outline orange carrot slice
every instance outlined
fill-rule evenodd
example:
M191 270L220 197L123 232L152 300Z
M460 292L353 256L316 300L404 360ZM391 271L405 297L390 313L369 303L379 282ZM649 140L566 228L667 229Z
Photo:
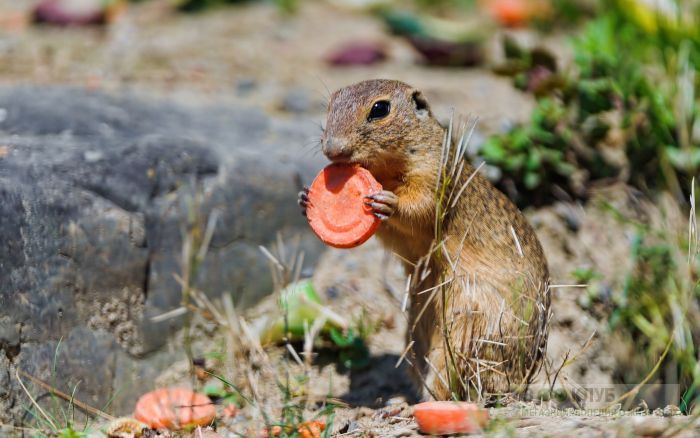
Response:
M365 205L365 197L382 190L382 186L376 181L369 171L358 166L336 164L332 164L323 169L315 179L309 189L309 200L306 213L308 221L312 229L323 242L331 246L339 248L352 248L360 245L370 238L376 231L381 221L374 216L370 208Z
M317 420L315 421L308 421L303 423L298 427L298 431L301 438L320 438L322 433L325 429L325 422Z
M139 398L134 413L134 418L146 424L153 429L159 429L163 428L175 430L193 426L203 426L212 423L216 415L216 411L212 402L206 395L200 394L184 388L162 388L147 393Z
M489 11L499 22L505 26L514 27L518 27L523 25L528 21L531 16L531 9L530 0L489 0L486 4Z
M325 429L326 426L324 421L320 420L316 420L314 421L306 421L300 424L297 429L300 438L320 438L322 433ZM279 437L284 429L279 425L275 425L268 430L267 428L262 431L260 435L262 438Z
M414 416L422 433L437 435L441 435L459 433L470 433L480 431L487 423L489 418L489 414L487 410L480 408L475 403L444 401L433 401L417 404L414 408Z

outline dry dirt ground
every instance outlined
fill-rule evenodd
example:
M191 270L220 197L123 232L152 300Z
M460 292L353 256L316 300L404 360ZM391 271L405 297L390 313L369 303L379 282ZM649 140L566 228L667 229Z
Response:
M637 436L696 436L700 431L700 421L680 415L676 406L647 407L637 401L609 406L596 400L573 402L538 389L552 386L555 394L573 393L579 387L607 387L614 383L615 372L627 365L628 348L618 342L607 327L607 317L585 310L581 303L581 288L556 286L571 284L571 270L583 266L594 268L611 280L610 287L622 280L628 267L625 261L630 259L628 238L633 234L632 225L618 222L600 205L604 201L626 217L656 225L663 221L681 229L684 219L671 200L663 197L655 204L640 198L624 185L599 189L586 207L563 204L528 212L548 255L554 285L550 339L545 368L541 371L528 399L503 401L503 406L490 408L493 421L479 436L509 436L528 437L572 435L598 437ZM328 348L328 342L317 344L308 364L302 365L282 346L267 348L264 356L253 354L238 360L208 361L206 366L233 379L258 401L246 406L235 418L222 420L219 425L220 432L233 432L248 436L264 427L263 413L278 419L284 403L283 394L289 392L291 405L306 407L307 419L328 403L337 404L332 424L333 436L419 436L410 406L420 398L408 382L405 361L397 366L404 350L405 313L402 309L405 279L398 262L380 248L376 241L372 240L353 250L329 250L322 256L311 279L326 306L350 321L361 320L376 327L369 337L370 363L358 369L348 370L341 365L337 353ZM201 331L210 335L200 337L194 348L200 353L215 350L225 341L216 327L202 323ZM175 365L160 377L159 385L181 384L188 381L187 364L183 362ZM273 296L246 312L244 318L252 325L260 314L282 313ZM301 360L305 359L303 344L293 344ZM210 384L216 379L206 378Z
M107 29L64 29L36 28L6 18L27 10L33 1L0 0L0 61L0 83L67 84L118 92L125 90L191 100L242 100L286 117L298 117L301 123L320 121L329 90L369 77L399 78L424 90L439 116L447 119L453 107L458 114L480 116L479 132L485 135L527 118L533 102L485 68L467 69L431 68L419 65L417 56L403 40L387 36L380 22L364 13L343 10L322 1L303 1L297 15L284 17L270 4L251 3L195 16L173 15L168 1L154 0L134 5ZM311 367L298 366L280 347L266 353L278 376L308 375L310 384L302 385L296 397L336 400L342 407L337 409L332 429L337 436L418 436L408 405L417 399L406 381L404 367L394 367L403 350L404 317L401 310L404 277L396 262L387 258L375 242L351 251L330 250L324 255L312 279L329 307L348 317L359 316L380 322L369 340L371 363L362 370L347 371L319 355ZM562 204L527 213L546 249L554 285L572 284L571 273L577 266L598 269L614 288L628 267L630 230L596 206L595 198L586 206ZM610 384L626 353L618 348L603 319L581 309L581 288L557 287L553 289L553 313L547 366L541 382L557 371L567 354L574 360L558 373L557 387L571 387L577 384ZM673 416L673 408L653 415L632 415L622 411L607 417L552 409L569 406L550 402L513 402L510 406L491 411L496 420L485 433L497 436L654 436L675 431L688 436L695 436L688 418ZM334 68L323 62L326 55L345 41L379 41L387 46L390 58L384 63L370 67ZM622 186L599 190L598 196L634 218L658 209ZM261 419L259 410L249 405L236 418L222 421L221 431L246 431ZM252 383L272 414L281 408L280 391L274 380ZM195 348L204 353L220 341L218 328L203 322ZM174 364L157 383L170 384L188 381L186 364ZM247 364L217 370L245 378ZM489 44L491 57L497 57L497 35ZM564 44L557 40L543 42L559 50ZM674 430L677 424L686 424L684 429Z

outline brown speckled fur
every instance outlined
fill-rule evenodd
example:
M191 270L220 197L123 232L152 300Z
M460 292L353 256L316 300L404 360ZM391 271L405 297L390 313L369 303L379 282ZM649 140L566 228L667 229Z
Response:
M446 380L448 363L455 363L462 381L469 385L458 385L457 395L501 393L522 389L539 366L546 343L549 302L547 262L535 233L524 217L508 198L477 173L443 223L443 236L449 257L458 266L455 272L446 257L432 257L427 264L430 274L412 290L407 341L416 341L407 356L413 365L416 383L425 383L426 393L438 399L451 399L450 392L423 358L428 357L430 362ZM348 160L366 167L385 188L399 197L395 212L381 227L377 234L384 246L402 257L408 274L414 272L414 266L430 252L435 235L436 185L445 130L432 115L420 92L402 82L387 80L370 80L341 89L331 96L327 122L322 141L333 140L349 153ZM432 293L417 294L449 277L453 278L447 287L445 312L454 360L447 360L442 328L442 298L432 298L419 320L419 314ZM372 106L378 99L391 101L391 113L383 119L368 122L367 117ZM467 164L461 178L456 184L460 187L475 170ZM517 235L522 251L521 256L512 232Z

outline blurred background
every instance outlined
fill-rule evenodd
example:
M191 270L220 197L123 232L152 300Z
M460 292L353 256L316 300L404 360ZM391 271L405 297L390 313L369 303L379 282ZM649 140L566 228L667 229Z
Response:
M607 2L564 0L497 1L453 0L393 2L387 1L309 1L177 0L163 1L81 0L21 1L0 2L2 42L2 82L9 84L63 84L105 91L128 91L201 98L237 99L283 116L309 114L317 121L331 90L370 77L399 78L426 91L443 121L454 111L463 116L478 115L481 134L510 133L477 152L484 139L474 142L474 153L497 165L504 165L502 151L517 150L517 137L537 138L536 127L557 126L560 132L543 143L545 153L562 149L561 142L574 142L578 147L560 160L551 156L540 167L554 166L552 175L525 170L526 157L516 153L505 167L521 176L516 183L506 174L509 194L544 204L556 196L548 189L555 184L573 199L583 196L587 183L619 176L643 188L665 186L684 199L699 159L693 145L699 135L694 120L697 5L692 1L649 1L623 0ZM544 120L532 120L532 110ZM513 127L530 124L530 131ZM652 156L662 149L664 158ZM633 154L632 163L622 163Z
M136 2L73 0L56 2L8 1L2 3L3 59L3 80L37 83L60 83L109 90L127 87L157 93L196 93L206 96L242 98L271 110L286 112L323 112L328 91L367 77L397 77L430 91L435 99L455 96L445 106L458 106L478 101L481 117L486 120L496 119L503 108L510 108L514 117L526 116L528 101L487 71L490 58L499 56L498 25L484 8L477 7L476 2L424 2L390 5L386 2L220 1L140 1ZM431 63L439 65L453 64L457 69L430 68ZM515 10L516 20L524 21L528 12ZM516 105L505 105L499 102L519 98ZM297 105L286 105L297 97Z
M143 382L163 382L186 373L181 365L215 347L186 343L178 329L195 327L204 339L215 329L191 321L188 296L196 288L212 299L230 294L237 308L251 308L275 288L267 256L258 249L291 238L306 255L297 267L332 305L339 292L367 293L367 305L379 289L403 290L402 274L394 264L381 271L374 262L384 257L374 241L352 253L323 250L296 209L296 191L326 165L318 143L331 91L370 77L400 79L422 90L440 121L461 126L471 117L479 117L468 148L471 161L481 163L492 182L525 210L544 245L555 285L583 285L555 289L548 366L563 387L577 383L629 384L648 381L675 385L678 412L691 413L700 394L700 362L696 348L700 334L700 294L694 180L700 168L700 76L700 1L673 0L0 0L0 236L6 248L0 250L0 355L0 423L26 424L26 398L13 374L16 368L48 382L52 375L67 388L80 379L79 399L120 412L130 412ZM368 336L369 353L393 363L403 349L400 323L387 323ZM357 396L358 382L343 389L352 401L377 399L374 393ZM382 321L397 309L362 309Z

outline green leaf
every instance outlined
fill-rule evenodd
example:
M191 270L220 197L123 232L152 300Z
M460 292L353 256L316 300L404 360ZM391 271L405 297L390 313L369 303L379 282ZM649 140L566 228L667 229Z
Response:
M285 336L290 335L292 340L303 339L305 323L310 327L322 312L321 301L312 284L309 280L303 280L288 286L282 291L279 298L282 316L266 315L262 319L261 340L263 344L274 342L280 342ZM321 331L325 332L334 324L329 320ZM285 314L287 326L285 328Z
M512 36L506 34L503 38L503 46L505 57L508 59L520 59L524 58L526 54L517 42Z
M541 178L539 174L532 172L528 172L527 174L526 172L524 179L524 183L527 189L531 190L535 188L540 184L541 180Z
M576 170L575 166L569 163L563 162L558 162L560 163L556 163L555 168L557 172L561 175L565 176L569 176L573 174Z
M418 16L406 11L401 11L393 9L388 9L381 12L381 14L383 19L392 32L398 35L423 35L425 32L425 26Z
M72 426L68 426L68 427L62 430L58 431L57 436L59 438L87 438L87 434L84 432L75 431Z
M207 384L203 389L204 394L211 397L220 398L226 397L228 393L225 389L214 384Z
M542 165L542 155L539 150L533 148L527 158L527 162L524 167L528 170L535 170L539 169Z
M304 321L308 321L309 327L319 315L318 306L314 306L313 304L321 305L321 301L311 282L307 280L305 280L290 285L281 292L281 301L282 309L287 312L288 324L288 329L292 334L304 336Z
M494 164L498 164L504 159L505 155L505 151L499 137L493 137L485 142L480 151L480 154L488 161Z
M579 283L588 283L594 280L601 278L601 274L591 268L576 268L570 275Z
M356 339L351 348L341 351L340 355L340 359L344 366L349 369L357 369L365 367L369 364L369 351L365 343L361 339Z
M547 162L555 164L562 161L564 154L562 151L554 149L547 148L540 151L542 155Z
M506 158L504 165L505 169L511 171L517 171L521 169L524 165L526 160L526 156L521 154L516 155L512 155Z
M232 404L240 408L243 407L243 401L239 394L238 394L234 392L230 393L226 396L222 398L222 402L224 405L231 404Z
M672 146L666 146L665 151L667 156L672 165L678 169L690 172L696 170L700 165L700 148L693 148L689 150L682 149Z
M527 150L532 143L529 134L526 130L520 129L512 132L512 142L514 150Z
M210 352L205 352L204 355L205 358L219 361L223 361L225 357L224 353L221 351L208 351Z
M348 329L347 334L344 334L340 331L335 328L331 328L329 333L332 340L336 346L341 347L347 347L353 344L356 338L355 337L352 329Z

